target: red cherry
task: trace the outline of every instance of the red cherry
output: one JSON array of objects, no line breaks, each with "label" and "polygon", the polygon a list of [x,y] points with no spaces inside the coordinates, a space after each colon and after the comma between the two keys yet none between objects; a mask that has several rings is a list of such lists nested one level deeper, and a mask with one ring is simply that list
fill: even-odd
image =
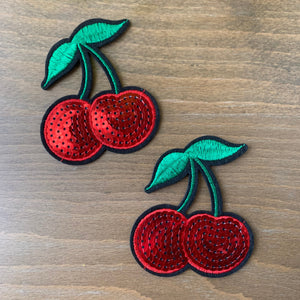
[{"label": "red cherry", "polygon": [[230,215],[226,215],[215,217],[207,213],[201,214],[197,213],[190,217],[187,222],[186,226],[184,246],[184,250],[190,265],[194,270],[206,276],[213,277],[228,275],[244,264],[250,256],[252,249],[252,233],[250,228],[241,217]]},{"label": "red cherry", "polygon": [[120,152],[127,151],[133,151],[145,145],[150,140],[150,136],[154,134],[158,123],[158,110],[154,99],[148,92],[140,90],[134,88],[130,88],[118,94],[107,93],[103,93],[96,96],[92,104],[90,121],[91,121],[93,131],[96,137],[105,145],[114,151]]},{"label": "red cherry", "polygon": [[95,159],[102,153],[101,149],[102,143],[96,138],[91,129],[89,121],[90,105],[87,101],[70,97],[66,97],[59,100],[52,105],[45,114],[43,120],[41,128],[41,135],[44,144],[49,153],[62,162],[73,164],[83,164]]},{"label": "red cherry", "polygon": [[133,228],[131,238],[131,245],[132,251],[136,259],[140,264],[144,268],[148,271],[157,275],[177,275],[187,264],[187,259],[183,250],[183,238],[186,221],[185,216],[173,209],[167,208],[152,208],[144,213],[136,222]]}]

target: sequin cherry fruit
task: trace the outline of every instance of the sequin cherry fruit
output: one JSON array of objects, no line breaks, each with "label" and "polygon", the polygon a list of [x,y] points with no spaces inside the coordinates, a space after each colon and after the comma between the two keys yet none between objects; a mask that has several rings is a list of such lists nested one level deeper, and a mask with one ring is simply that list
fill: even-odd
[{"label": "sequin cherry fruit", "polygon": [[141,215],[136,222],[133,228],[131,238],[131,249],[136,259],[141,266],[149,272],[156,275],[173,276],[183,271],[188,262],[182,246],[182,242],[186,223],[186,218],[184,215],[177,211],[175,206],[162,205],[151,208]]},{"label": "sequin cherry fruit", "polygon": [[[99,48],[114,40],[126,30],[129,24],[129,20],[112,21],[100,19],[93,19],[80,24],[68,39],[61,40],[51,48],[46,61],[46,76],[42,83],[42,88],[46,89],[68,72],[80,61],[82,68],[82,83],[78,95],[70,95],[57,100],[47,111],[44,116],[41,127],[41,135],[44,146],[52,156],[65,163],[72,164],[85,164],[96,159],[107,149],[111,151],[123,153],[135,151],[147,144],[156,132],[159,120],[159,113],[155,99],[146,91],[137,87],[130,87],[122,88],[116,72],[111,64]],[[94,57],[104,70],[113,90],[102,92],[90,100],[89,96],[91,91],[92,79],[91,57]]]},{"label": "sequin cherry fruit", "polygon": [[102,143],[95,136],[93,132],[89,121],[90,109],[90,104],[86,101],[75,96],[67,96],[57,101],[51,106],[49,107],[44,116],[41,127],[41,136],[44,146],[51,155],[62,162],[70,164],[82,164],[90,162],[98,158],[104,149]]},{"label": "sequin cherry fruit", "polygon": [[[189,183],[187,192],[178,207],[167,205],[162,205],[151,208],[140,216],[133,227],[131,238],[131,249],[136,259],[143,268],[154,274],[162,276],[175,275],[190,267],[199,274],[210,277],[218,277],[228,275],[243,266],[251,254],[253,246],[253,236],[249,225],[240,217],[234,214],[222,212],[222,200],[219,185],[209,166],[225,164],[237,158],[247,150],[246,144],[239,145],[233,144],[214,136],[204,136],[193,141],[184,149],[174,149],[163,154],[156,164],[151,182],[146,188],[146,192],[151,192],[163,187],[174,183],[189,175]],[[212,203],[212,212],[197,211],[189,215],[185,214],[196,196],[199,172],[203,175],[210,191]],[[180,265],[173,264],[173,270],[168,263],[173,261]],[[177,228],[176,233],[171,229],[170,224]],[[177,218],[178,222],[171,222]],[[159,224],[163,229],[158,229]],[[176,236],[175,245],[173,241]]]}]

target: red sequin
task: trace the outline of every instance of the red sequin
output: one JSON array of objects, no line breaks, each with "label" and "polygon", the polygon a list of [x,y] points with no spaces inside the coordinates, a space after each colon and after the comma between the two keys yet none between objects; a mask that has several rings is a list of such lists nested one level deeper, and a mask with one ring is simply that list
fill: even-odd
[{"label": "red sequin", "polygon": [[171,209],[159,209],[150,213],[143,218],[138,225],[134,233],[133,241],[134,249],[136,256],[142,265],[147,269],[153,272],[161,274],[169,274],[177,272],[187,264],[187,259],[184,253],[182,244],[186,219],[181,213]]},{"label": "red sequin", "polygon": [[211,276],[221,276],[232,271],[236,268],[245,260],[250,249],[251,240],[249,232],[246,226],[239,220],[231,216],[223,216],[217,217],[207,214],[196,214],[187,219],[181,213],[169,208],[162,208],[149,213],[140,220],[134,232],[132,242],[135,255],[137,259],[145,269],[161,275],[167,275],[179,271],[188,264],[201,273]]},{"label": "red sequin", "polygon": [[220,274],[229,272],[235,268],[245,259],[250,247],[250,237],[247,228],[242,222],[231,216],[224,216],[216,217],[206,214],[197,214],[188,219],[186,226],[184,248],[185,253],[188,258],[189,264],[201,272],[215,274]]},{"label": "red sequin", "polygon": [[143,143],[149,136],[152,132],[155,126],[155,122],[157,117],[155,107],[149,96],[144,92],[137,90],[127,90],[117,94],[103,94],[94,100],[91,109],[91,123],[95,136],[105,145],[114,149],[131,149]]},{"label": "red sequin", "polygon": [[84,161],[94,156],[101,149],[102,144],[95,136],[90,128],[89,117],[90,104],[84,100],[76,99],[67,99],[56,104],[49,113],[44,124],[44,138],[49,150],[62,160],[73,161]]}]

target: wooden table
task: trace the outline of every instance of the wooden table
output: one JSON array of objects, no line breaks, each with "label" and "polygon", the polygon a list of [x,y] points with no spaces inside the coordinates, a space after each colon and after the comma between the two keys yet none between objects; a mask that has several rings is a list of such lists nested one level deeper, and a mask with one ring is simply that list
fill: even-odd
[{"label": "wooden table", "polygon": [[[0,299],[299,299],[299,148],[299,91],[300,4],[297,0],[220,1],[202,0],[172,1],[134,0],[112,1],[76,1],[9,0],[1,2],[1,130]],[[255,249],[248,263],[235,274],[217,279],[203,277],[190,270],[171,278],[160,278],[145,272],[135,261],[130,251],[129,238],[132,226],[138,216],[149,207],[162,203],[177,205],[183,197],[188,182],[187,177],[179,183],[149,194],[144,193],[144,187],[150,180],[155,162],[161,154],[170,149],[184,146],[193,139],[203,135],[216,135],[235,143],[248,143],[249,149],[246,154],[230,164],[213,168],[222,188],[225,211],[239,214],[249,222],[255,235]],[[114,20],[129,18],[132,27],[117,41],[101,49],[112,62],[121,78],[123,84],[140,86],[151,92],[158,101],[161,112],[161,123],[157,135],[149,145],[135,153],[124,155],[106,152],[95,162],[82,166],[65,165],[52,158],[43,148],[39,133],[41,119],[46,109],[57,99],[63,96],[77,93],[82,78],[79,67],[48,91],[44,91],[39,87],[44,75],[45,58],[51,46],[59,40],[67,37],[77,25],[87,19],[98,17]],[[210,209],[210,200],[205,181],[201,179],[196,201],[189,210]],[[102,70],[94,63],[94,94],[110,87]]]}]

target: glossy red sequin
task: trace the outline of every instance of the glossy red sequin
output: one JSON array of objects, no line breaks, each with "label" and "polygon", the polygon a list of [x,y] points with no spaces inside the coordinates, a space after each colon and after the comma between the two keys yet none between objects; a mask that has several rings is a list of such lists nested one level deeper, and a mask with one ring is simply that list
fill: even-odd
[{"label": "glossy red sequin", "polygon": [[228,273],[235,269],[245,260],[250,248],[251,240],[249,232],[246,226],[239,220],[231,216],[223,216],[217,217],[207,214],[197,214],[192,216],[188,219],[183,215],[175,210],[166,208],[162,208],[145,215],[139,222],[134,232],[132,242],[135,255],[138,260],[144,268],[155,273],[163,275],[175,273],[183,268],[188,264],[198,271],[209,276],[216,276]]},{"label": "glossy red sequin", "polygon": [[67,99],[56,104],[49,113],[45,121],[44,128],[44,138],[49,149],[53,153],[62,160],[75,161],[81,161],[86,160],[94,156],[101,149],[102,144],[95,136],[91,130],[89,120],[90,108],[90,104],[84,100],[76,99]]},{"label": "glossy red sequin", "polygon": [[163,274],[169,274],[177,272],[187,264],[187,259],[185,256],[183,249],[183,238],[186,219],[181,213],[171,209],[159,209],[150,213],[143,218],[138,225],[134,233],[133,240],[135,255],[143,266],[147,269],[153,272]]},{"label": "glossy red sequin", "polygon": [[117,94],[104,94],[95,99],[92,104],[91,111],[91,123],[95,136],[105,145],[114,149],[131,149],[143,143],[149,136],[152,132],[155,126],[156,114],[155,106],[149,96],[145,93],[138,90],[127,90]]},{"label": "glossy red sequin", "polygon": [[188,258],[189,264],[198,270],[205,273],[218,274],[229,272],[235,268],[245,259],[250,247],[250,237],[247,228],[242,222],[231,216],[224,216],[216,217],[206,214],[197,214],[188,219],[186,226],[184,245],[184,250]]}]

